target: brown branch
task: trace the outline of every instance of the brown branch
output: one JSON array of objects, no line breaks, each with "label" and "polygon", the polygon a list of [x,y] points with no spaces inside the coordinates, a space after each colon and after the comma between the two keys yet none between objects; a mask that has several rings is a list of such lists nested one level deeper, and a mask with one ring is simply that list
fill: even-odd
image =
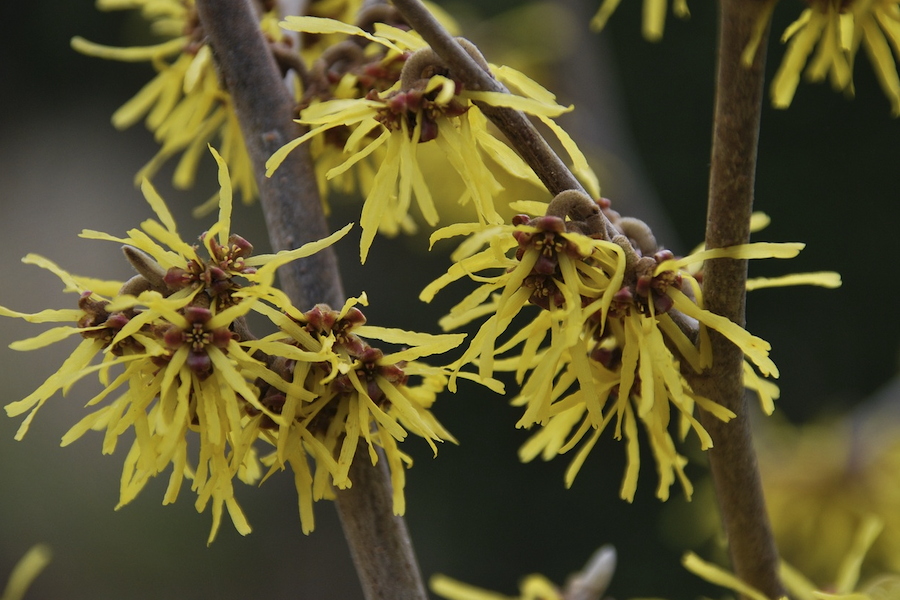
[{"label": "brown branch", "polygon": [[[231,95],[258,181],[262,205],[272,244],[276,250],[295,248],[328,235],[308,145],[302,145],[291,152],[271,178],[265,178],[265,162],[275,150],[303,133],[292,119],[294,102],[283,84],[278,68],[248,0],[197,0],[196,5],[224,83]],[[353,488],[336,491],[338,509],[366,597],[370,600],[425,599],[426,595],[403,520],[393,515],[390,479],[384,468],[385,458],[378,467],[371,466],[367,449],[362,449],[354,459],[350,474]],[[296,306],[304,310],[321,301],[340,308],[345,300],[335,257],[330,248],[306,259],[290,263],[279,270],[284,289]]]},{"label": "brown branch", "polygon": [[367,445],[363,442],[357,450],[356,455],[350,467],[349,478],[353,486],[344,490],[336,490],[336,502],[344,533],[351,541],[351,552],[367,600],[426,600],[427,596],[410,538],[403,517],[393,515],[393,498],[386,456],[379,448],[379,465],[371,465]]},{"label": "brown branch", "polygon": [[[771,598],[780,598],[784,592],[778,577],[779,561],[766,509],[749,422],[743,379],[743,352],[715,331],[711,331],[713,366],[700,375],[687,373],[696,392],[732,410],[738,416],[727,424],[708,413],[701,412],[701,422],[713,438],[714,446],[709,452],[709,460],[735,572],[743,580]],[[706,240],[707,249],[747,243],[749,239],[749,222],[752,209],[760,117],[764,83],[765,35],[752,67],[741,66],[741,54],[766,4],[760,0],[721,0],[718,64]],[[705,308],[740,325],[745,323],[745,288],[747,273],[747,260],[723,259],[705,262],[703,286]]]},{"label": "brown branch", "polygon": [[[301,146],[289,155],[273,177],[265,178],[265,161],[281,146],[303,133],[293,119],[294,103],[282,80],[268,45],[261,32],[253,8],[247,0],[198,0],[196,5],[225,86],[231,95],[247,148],[256,172],[262,207],[274,250],[289,250],[327,236],[328,230],[319,196],[308,146]],[[307,310],[322,301],[338,308],[345,300],[334,251],[326,249],[308,258],[291,262],[279,270],[285,291],[300,310]]]},{"label": "brown branch", "polygon": [[[512,109],[492,106],[476,102],[479,108],[501,131],[550,192],[554,196],[564,191],[572,189],[584,191],[582,186],[523,113]],[[430,13],[419,0],[392,0],[393,4],[403,15],[408,24],[417,32],[445,62],[455,78],[461,81],[470,90],[510,93],[506,88],[479,65]]]}]

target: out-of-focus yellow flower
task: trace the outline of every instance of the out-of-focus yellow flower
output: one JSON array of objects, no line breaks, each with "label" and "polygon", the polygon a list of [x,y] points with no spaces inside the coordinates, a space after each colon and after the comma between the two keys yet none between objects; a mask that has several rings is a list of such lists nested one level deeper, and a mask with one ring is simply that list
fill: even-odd
[{"label": "out-of-focus yellow flower", "polygon": [[[854,94],[852,71],[860,45],[864,47],[884,92],[890,101],[893,116],[900,116],[900,84],[895,57],[900,55],[900,0],[808,0],[809,7],[784,31],[781,39],[788,47],[771,85],[771,98],[775,108],[786,108],[791,104],[802,74],[813,83],[828,78],[835,90]],[[763,12],[755,32],[748,44],[742,58],[745,65],[752,63],[775,4],[772,0]]]},{"label": "out-of-focus yellow flower", "polygon": [[883,90],[890,101],[894,118],[900,116],[900,80],[897,69],[897,57],[900,57],[900,0],[855,0],[851,6],[854,25],[852,50],[854,57],[861,42],[864,47]]},{"label": "out-of-focus yellow flower", "polygon": [[[643,7],[642,32],[644,38],[649,41],[660,41],[663,36],[667,10],[668,0],[644,0]],[[603,0],[602,4],[592,19],[590,25],[593,30],[598,31],[604,28],[608,20],[622,0]],[[690,14],[686,0],[673,0],[672,8],[675,15],[683,19],[689,18]]]},{"label": "out-of-focus yellow flower", "polygon": [[[209,143],[218,138],[218,147],[230,170],[233,184],[247,204],[258,195],[254,175],[230,96],[219,84],[210,47],[204,43],[204,35],[196,14],[193,0],[176,0],[164,2],[145,0],[124,3],[111,0],[98,0],[97,7],[102,10],[141,9],[143,16],[150,22],[151,30],[166,39],[163,43],[144,47],[115,48],[90,42],[80,37],[73,38],[72,45],[75,50],[91,56],[127,62],[151,62],[158,74],[112,116],[113,125],[120,130],[130,127],[142,119],[162,148],[135,176],[136,184],[145,178],[152,179],[163,164],[177,155],[181,155],[173,177],[173,186],[184,190],[193,186],[198,163]],[[271,39],[278,40],[282,37],[274,12],[262,16],[261,27]],[[197,211],[203,215],[216,209],[217,202],[214,196]]]},{"label": "out-of-focus yellow flower", "polygon": [[449,600],[562,600],[566,599],[599,600],[610,583],[616,563],[616,553],[612,546],[607,545],[596,551],[582,571],[569,577],[565,590],[561,589],[541,574],[531,574],[524,578],[520,585],[520,595],[513,597],[507,596],[466,584],[441,574],[434,575],[429,582],[431,590],[436,594]]},{"label": "out-of-focus yellow flower", "polygon": [[[235,475],[249,482],[257,477],[256,455],[244,441],[258,424],[249,414],[255,411],[279,422],[282,418],[260,402],[258,388],[260,382],[311,400],[312,396],[269,370],[264,361],[249,354],[241,333],[247,330],[242,318],[253,309],[266,311],[260,299],[278,295],[271,285],[277,266],[310,255],[342,238],[349,226],[323,240],[273,255],[252,256],[252,245],[231,232],[232,191],[225,162],[213,151],[220,168],[219,220],[200,238],[207,255],[182,240],[167,206],[146,180],[142,191],[160,221],[149,219],[123,239],[87,229],[81,236],[126,244],[126,255],[139,274],[124,284],[73,276],[46,259],[31,254],[25,259],[58,275],[69,291],[80,294],[78,308],[25,314],[0,307],[0,314],[36,322],[75,322],[75,326],[58,327],[10,346],[19,350],[34,350],[77,334],[84,339],[56,373],[29,396],[5,407],[9,417],[28,413],[15,438],[23,438],[36,412],[58,391],[65,392],[84,376],[97,373],[103,389],[86,404],[91,407],[113,397],[109,403],[84,418],[64,435],[62,445],[68,445],[92,429],[105,431],[103,453],[113,453],[120,435],[133,428],[136,437],[124,462],[119,506],[129,503],[151,479],[172,464],[173,469],[163,503],[175,501],[184,478],[192,479],[199,512],[212,500],[213,523],[209,541],[214,539],[225,507],[240,534],[251,531],[234,497],[232,482]],[[188,464],[188,431],[199,433],[200,443],[196,466]]]},{"label": "out-of-focus yellow flower", "polygon": [[784,423],[771,423],[761,429],[757,445],[763,484],[774,533],[782,556],[814,580],[823,582],[851,543],[856,532],[870,514],[883,521],[884,529],[866,557],[871,569],[900,571],[900,478],[900,444],[897,440],[900,423],[894,416],[883,412],[863,419],[847,417],[825,420],[797,427]]},{"label": "out-of-focus yellow flower", "polygon": [[[725,421],[734,416],[729,410],[695,393],[681,374],[682,360],[698,374],[713,363],[708,329],[715,329],[743,350],[747,358],[764,376],[779,376],[768,354],[769,344],[726,319],[703,309],[702,287],[689,268],[719,258],[790,258],[798,253],[804,244],[758,243],[700,251],[676,261],[670,252],[659,249],[643,223],[621,218],[619,227],[628,234],[605,241],[597,214],[583,221],[565,221],[563,216],[588,215],[601,209],[584,195],[571,191],[562,193],[549,205],[520,203],[539,217],[518,216],[511,225],[458,224],[436,231],[431,240],[467,234],[472,236],[453,254],[454,265],[419,295],[425,302],[450,283],[466,276],[481,284],[440,321],[445,330],[488,316],[455,366],[477,363],[481,377],[491,377],[495,370],[514,371],[523,388],[512,403],[526,407],[518,427],[543,426],[519,451],[525,462],[541,454],[545,460],[571,450],[588,436],[571,462],[565,481],[570,486],[587,456],[608,424],[615,418],[615,438],[626,438],[628,463],[620,495],[630,501],[635,493],[639,468],[638,423],[646,429],[659,473],[658,497],[666,500],[671,484],[678,478],[689,497],[692,488],[682,469],[687,460],[677,452],[669,428],[673,408],[680,419],[679,434],[683,438],[693,429],[705,450],[712,446],[712,439],[693,415],[696,404]],[[749,388],[759,391],[765,410],[771,413],[777,392],[748,365],[744,374]],[[543,308],[531,322],[516,330],[512,323],[529,303]],[[698,325],[697,347],[678,324],[688,318]],[[840,284],[835,274],[818,275],[807,282],[833,287]],[[571,201],[576,208],[563,210]]]},{"label": "out-of-focus yellow flower", "polygon": [[312,126],[308,133],[285,145],[266,163],[270,175],[289,152],[302,143],[319,138],[341,149],[339,153],[318,145],[313,153],[333,166],[325,173],[328,179],[343,177],[350,169],[359,166],[360,186],[366,198],[362,213],[361,258],[364,262],[377,230],[389,235],[414,228],[409,216],[413,196],[426,223],[436,226],[439,216],[432,189],[440,190],[441,182],[426,181],[419,146],[434,143],[443,173],[457,176],[466,187],[458,202],[474,204],[476,216],[484,224],[501,222],[493,201],[502,188],[487,165],[493,164],[521,179],[535,180],[535,176],[516,153],[489,131],[486,119],[473,102],[524,110],[540,119],[557,135],[572,159],[576,174],[583,178],[592,193],[599,196],[599,186],[584,157],[566,133],[551,120],[569,109],[556,104],[553,94],[509,67],[491,67],[497,78],[523,95],[464,90],[416,33],[376,22],[373,35],[357,27],[331,20],[308,17],[289,17],[281,26],[308,33],[346,33],[372,42],[360,55],[361,62],[354,69],[330,75],[338,83],[323,94],[320,101],[302,110],[300,122]]},{"label": "out-of-focus yellow flower", "polygon": [[[860,567],[870,547],[881,531],[882,525],[878,518],[869,515],[861,522],[848,546],[835,547],[843,556],[836,570],[833,565],[826,585],[818,587],[797,570],[783,562],[780,571],[781,580],[792,599],[799,600],[892,600],[900,595],[900,576],[896,573],[883,575],[864,583],[860,583]],[[767,596],[718,566],[705,562],[693,553],[688,553],[682,561],[686,568],[709,582],[727,588],[753,600],[769,600]],[[834,544],[832,538],[822,537],[817,543]]]},{"label": "out-of-focus yellow flower", "polygon": [[21,600],[34,580],[49,563],[52,557],[52,552],[48,546],[40,544],[31,548],[14,567],[3,592],[0,596],[0,600]]},{"label": "out-of-focus yellow flower", "polygon": [[530,574],[521,581],[519,595],[513,597],[501,594],[467,584],[443,575],[437,574],[430,579],[430,588],[435,594],[448,600],[564,600],[562,592],[559,588],[543,575],[537,574]]},{"label": "out-of-focus yellow flower", "polygon": [[806,77],[813,82],[821,81],[828,77],[836,90],[845,90],[851,84],[851,60],[849,54],[851,44],[853,23],[852,16],[846,12],[846,0],[814,0],[795,22],[787,28],[782,36],[782,43],[789,43],[781,64],[772,82],[771,93],[773,105],[777,108],[787,108],[791,103],[804,67],[813,51],[818,48],[812,60],[806,69]]}]

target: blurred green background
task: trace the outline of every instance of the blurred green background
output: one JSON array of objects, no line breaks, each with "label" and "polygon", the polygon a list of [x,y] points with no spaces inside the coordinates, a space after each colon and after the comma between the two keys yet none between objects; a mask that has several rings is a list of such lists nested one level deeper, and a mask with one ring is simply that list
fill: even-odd
[{"label": "blurred green background", "polygon": [[[301,533],[292,476],[275,476],[258,489],[239,487],[236,493],[255,531],[243,539],[225,522],[213,546],[205,546],[211,516],[194,512],[190,489],[172,506],[160,506],[166,481],[153,481],[134,503],[114,513],[124,452],[101,457],[99,436],[89,434],[69,448],[58,448],[59,437],[78,419],[89,390],[76,386],[67,398],[51,398],[22,442],[12,441],[20,420],[0,418],[0,582],[32,543],[49,542],[56,557],[27,596],[32,600],[299,598],[325,600],[362,597],[332,505],[316,506],[317,529],[308,537]],[[824,85],[802,84],[789,111],[764,110],[755,208],[771,215],[773,223],[759,239],[807,242],[807,250],[791,262],[750,266],[755,276],[830,269],[842,272],[844,287],[830,291],[807,288],[753,292],[748,303],[749,330],[770,341],[782,374],[778,411],[792,421],[859,405],[898,371],[898,325],[890,316],[900,283],[881,254],[896,245],[900,180],[897,176],[900,130],[865,58],[855,68],[856,98],[850,102]],[[147,41],[139,18],[126,13],[98,13],[88,0],[0,3],[0,236],[6,249],[0,304],[21,311],[65,306],[56,277],[18,262],[28,252],[39,252],[78,274],[126,278],[130,272],[117,247],[76,238],[83,227],[119,234],[151,214],[131,178],[157,148],[142,126],[116,133],[108,117],[150,78],[151,69],[83,57],[68,48],[73,34],[117,46]],[[469,385],[442,397],[435,412],[461,444],[445,444],[434,461],[426,443],[411,438],[403,447],[417,462],[407,475],[408,521],[425,576],[437,571],[512,595],[521,576],[538,571],[560,583],[605,542],[616,545],[620,565],[609,593],[616,597],[659,596],[676,600],[716,594],[678,566],[689,533],[673,541],[660,536],[660,515],[685,502],[677,489],[665,508],[655,499],[656,478],[649,448],[643,447],[644,466],[634,504],[617,498],[624,462],[624,446],[604,435],[570,491],[562,486],[567,457],[521,466],[515,452],[529,434],[513,427],[520,414],[506,400]],[[471,25],[466,32],[493,62],[526,61],[563,102],[577,104],[569,129],[594,158],[604,192],[622,212],[643,216],[675,252],[688,252],[703,237],[711,128],[716,18],[714,3],[692,1],[690,22],[669,18],[663,43],[650,44],[640,38],[640,1],[624,2],[602,35],[586,30],[597,3],[547,3],[524,12],[516,1],[496,1],[443,6]],[[447,267],[449,247],[427,256],[425,238],[377,239],[365,269],[359,266],[354,240],[338,247],[347,294],[368,291],[370,323],[435,332],[437,318],[465,292],[452,287],[428,307],[417,300],[418,291]],[[61,364],[63,347],[29,353],[1,352],[0,405],[25,397]],[[193,194],[170,189],[171,166],[155,179],[187,235],[207,226],[191,221],[189,210],[216,190],[211,161],[206,161]],[[776,38],[806,4],[784,0],[776,11],[768,70],[771,76],[784,50]],[[235,229],[262,249],[266,235],[256,207],[240,207]],[[6,318],[0,322],[0,343],[35,335],[33,327]],[[357,208],[338,208],[331,219],[333,229],[358,218]],[[689,467],[696,482],[705,473],[701,458]]]}]

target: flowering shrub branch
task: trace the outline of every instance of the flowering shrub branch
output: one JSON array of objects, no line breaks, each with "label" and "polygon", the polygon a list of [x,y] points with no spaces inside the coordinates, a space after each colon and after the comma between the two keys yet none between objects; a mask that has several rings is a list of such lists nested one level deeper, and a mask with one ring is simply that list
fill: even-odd
[{"label": "flowering shrub branch", "polygon": [[[778,558],[765,506],[746,406],[742,350],[717,332],[710,332],[714,360],[711,367],[701,373],[686,371],[686,375],[697,393],[714,400],[737,415],[727,424],[705,411],[700,412],[701,421],[712,437],[714,446],[708,455],[735,571],[739,577],[772,599],[784,595],[778,577]],[[717,81],[706,237],[706,248],[720,248],[746,243],[749,239],[764,78],[765,53],[763,44],[749,69],[740,64],[743,41],[749,38],[765,7],[765,3],[741,0],[721,0]],[[738,324],[744,324],[747,260],[710,260],[704,267],[704,302],[709,310]]]},{"label": "flowering shrub branch", "polygon": [[[287,157],[274,177],[265,177],[265,163],[279,147],[302,133],[293,120],[293,105],[268,46],[259,31],[250,4],[245,0],[197,0],[197,8],[210,40],[223,79],[234,98],[235,107],[252,159],[260,190],[261,202],[273,247],[277,249],[290,249],[328,234],[308,147],[300,148]],[[337,506],[367,599],[425,599],[426,595],[404,520],[391,511],[392,486],[382,453],[381,465],[370,465],[364,443],[357,449],[357,460],[353,460],[353,488],[336,491]],[[305,309],[319,301],[337,307],[344,304],[344,296],[335,254],[320,253],[321,259],[304,263],[296,262],[293,269],[282,268],[280,273],[286,292],[295,305]]]}]

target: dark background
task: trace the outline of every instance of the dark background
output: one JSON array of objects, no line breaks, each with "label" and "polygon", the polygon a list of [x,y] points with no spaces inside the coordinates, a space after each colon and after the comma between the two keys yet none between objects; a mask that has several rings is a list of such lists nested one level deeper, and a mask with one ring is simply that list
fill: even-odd
[{"label": "dark background", "polygon": [[[255,531],[243,539],[225,521],[214,545],[206,547],[210,513],[197,515],[189,488],[173,506],[161,507],[165,479],[156,480],[130,505],[114,513],[126,442],[112,458],[99,455],[100,437],[93,433],[66,449],[58,448],[58,439],[78,419],[89,392],[77,385],[68,396],[51,398],[22,442],[12,441],[20,420],[0,418],[0,582],[32,543],[48,542],[55,558],[28,595],[28,599],[293,598],[325,600],[361,597],[333,507],[327,501],[316,506],[317,528],[308,538],[301,533],[291,475],[275,476],[258,490],[240,486],[236,493]],[[893,298],[900,290],[893,263],[900,184],[896,172],[899,129],[863,55],[855,68],[856,98],[850,102],[824,85],[802,84],[789,111],[764,110],[755,207],[773,216],[772,226],[758,239],[807,242],[808,248],[794,261],[752,266],[754,276],[831,269],[842,272],[844,287],[829,291],[807,288],[753,292],[748,307],[749,330],[770,341],[782,374],[778,413],[798,423],[821,413],[855,407],[896,374],[898,358]],[[87,0],[0,4],[0,236],[4,250],[0,305],[23,311],[65,306],[56,277],[17,260],[29,252],[42,253],[73,272],[109,278],[126,278],[130,271],[115,246],[76,238],[83,227],[119,234],[151,215],[131,179],[157,148],[142,126],[116,133],[108,117],[150,78],[151,69],[79,56],[68,47],[73,34],[116,46],[147,42],[140,19],[130,13],[98,13]],[[434,461],[425,442],[412,438],[403,446],[417,461],[407,478],[407,518],[425,575],[440,572],[513,595],[517,579],[536,570],[560,583],[604,542],[616,545],[620,564],[610,592],[615,597],[657,596],[680,600],[713,593],[678,566],[686,543],[661,541],[656,479],[649,448],[643,448],[644,463],[634,504],[618,499],[625,449],[605,434],[570,491],[563,488],[567,457],[521,466],[515,452],[529,434],[514,428],[520,410],[468,384],[458,394],[442,396],[434,412],[462,443],[444,445]],[[544,5],[539,18],[518,30],[504,13],[517,4],[498,1],[450,9],[472,23],[470,34],[493,62],[525,58],[582,118],[568,125],[594,158],[604,191],[622,211],[646,216],[665,243],[684,253],[703,238],[708,169],[716,19],[714,3],[692,2],[690,22],[669,18],[663,43],[651,44],[640,39],[640,2],[623,2],[605,33],[592,35],[585,24],[597,5]],[[436,320],[463,292],[450,289],[428,307],[417,300],[418,291],[447,267],[446,254],[426,255],[424,238],[378,239],[365,269],[359,267],[354,240],[339,245],[347,294],[370,293],[369,322],[436,333]],[[23,398],[60,364],[65,348],[27,353],[4,351],[0,360],[0,405]],[[192,222],[188,210],[215,191],[215,173],[207,160],[193,194],[171,190],[165,170],[155,179],[187,238],[207,225]],[[768,71],[773,73],[783,52],[777,36],[806,4],[785,0],[776,12]],[[256,207],[238,209],[235,230],[264,247],[265,232]],[[37,328],[6,318],[0,324],[2,344],[36,334]],[[333,229],[358,218],[357,209],[339,208],[332,217]],[[703,478],[702,458],[690,467],[695,482]],[[548,63],[540,57],[568,52],[563,62]],[[685,501],[675,488],[667,512]]]}]

